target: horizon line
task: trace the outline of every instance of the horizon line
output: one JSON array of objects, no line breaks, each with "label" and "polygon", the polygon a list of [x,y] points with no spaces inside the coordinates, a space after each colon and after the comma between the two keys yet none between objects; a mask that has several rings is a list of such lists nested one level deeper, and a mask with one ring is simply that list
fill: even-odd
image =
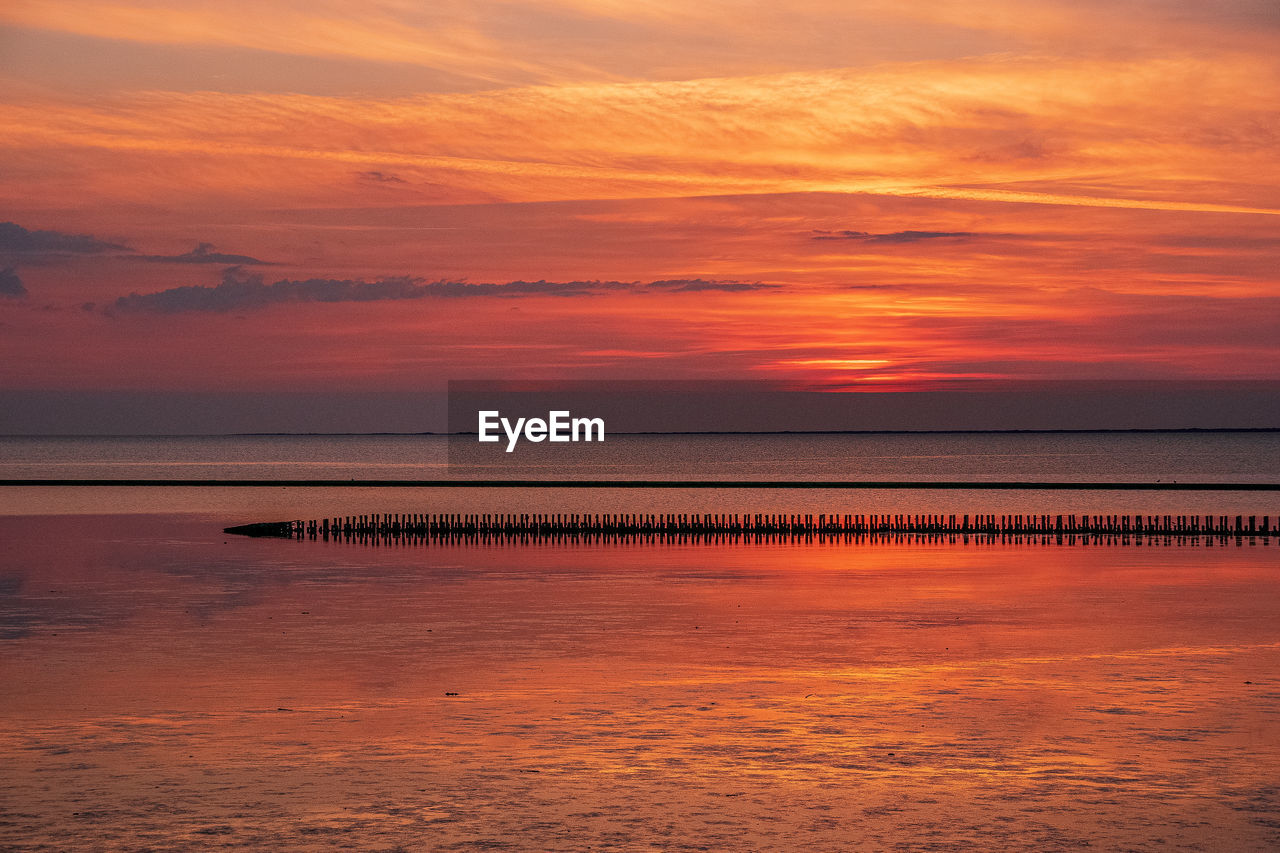
[{"label": "horizon line", "polygon": [[[708,436],[731,435],[880,435],[903,434],[1096,434],[1119,433],[1259,433],[1280,432],[1280,426],[1265,427],[1193,427],[1067,428],[955,429],[923,429],[739,430],[663,430],[611,431],[607,435],[689,435]],[[372,432],[239,432],[217,433],[22,433],[0,434],[0,439],[19,438],[212,438],[235,437],[354,437],[475,436],[478,431],[417,431],[413,432],[376,431]]]},{"label": "horizon line", "polygon": [[578,488],[653,489],[744,489],[957,490],[1141,491],[1280,491],[1280,483],[1230,483],[1018,481],[784,481],[770,480],[748,481],[718,480],[530,480],[508,479],[491,480],[263,479],[0,479],[0,487],[136,487],[333,488],[521,488],[544,489]]}]

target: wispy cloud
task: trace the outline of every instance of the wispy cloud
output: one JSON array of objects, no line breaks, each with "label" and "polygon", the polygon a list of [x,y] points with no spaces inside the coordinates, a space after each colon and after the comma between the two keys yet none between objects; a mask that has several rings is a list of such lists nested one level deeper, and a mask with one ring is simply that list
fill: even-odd
[{"label": "wispy cloud", "polygon": [[251,265],[270,265],[270,262],[262,261],[249,256],[223,253],[214,251],[215,247],[211,243],[198,243],[196,248],[188,252],[176,255],[145,255],[137,256],[142,260],[154,262],[194,264]]},{"label": "wispy cloud", "polygon": [[377,170],[369,170],[356,173],[361,179],[378,183],[388,183],[403,184],[407,183],[404,179],[394,174]]},{"label": "wispy cloud", "polygon": [[694,279],[665,280],[646,282],[597,281],[515,281],[504,283],[471,283],[456,281],[428,281],[406,276],[371,281],[327,279],[283,280],[267,283],[261,275],[246,275],[236,267],[226,271],[217,286],[183,286],[145,294],[135,293],[119,298],[106,309],[109,313],[148,313],[221,312],[259,308],[282,303],[306,303],[373,302],[391,300],[454,299],[478,297],[511,298],[535,296],[576,297],[618,292],[683,293],[712,291],[735,292],[773,289],[776,285],[756,283]]},{"label": "wispy cloud", "polygon": [[[1274,85],[1280,66],[1262,55],[1158,59],[1060,59],[1040,57],[956,60],[675,81],[616,82],[376,99],[275,94],[151,93],[117,97],[106,103],[17,99],[0,106],[0,121],[10,130],[1,144],[11,157],[29,157],[78,177],[75,191],[177,204],[289,198],[294,205],[340,206],[369,200],[380,175],[435,188],[448,199],[498,199],[514,202],[812,192],[852,193],[1059,205],[1235,212],[1277,212],[1272,195],[1253,179],[1268,172],[1276,135],[1259,117],[1275,111]],[[1029,157],[1010,140],[1035,140],[1042,156]],[[142,167],[159,156],[167,163],[162,173]],[[19,180],[0,197],[28,191]],[[109,170],[129,172],[126,186]]]},{"label": "wispy cloud", "polygon": [[690,280],[668,280],[656,281],[643,285],[633,284],[632,288],[653,291],[688,292],[718,291],[725,292],[742,292],[774,289],[780,286],[772,284],[694,279]]},{"label": "wispy cloud", "polygon": [[199,46],[242,58],[247,51],[429,68],[501,86],[628,79],[687,79],[783,69],[794,70],[958,56],[1081,53],[1169,55],[1188,45],[1215,44],[1230,50],[1264,46],[1278,19],[1274,4],[1265,0],[1223,0],[1200,4],[1174,0],[988,0],[979,5],[961,0],[923,0],[911,4],[886,0],[804,0],[780,5],[744,0],[647,0],[641,3],[612,0],[476,0],[417,3],[404,0],[271,0],[189,0],[181,4],[151,0],[11,0],[0,6],[0,19],[14,26],[136,44]]},{"label": "wispy cloud", "polygon": [[978,235],[972,232],[953,232],[908,230],[886,233],[873,233],[850,230],[841,230],[835,231],[819,230],[814,233],[811,239],[818,240],[851,240],[876,244],[894,244],[911,243],[942,238],[966,238],[991,235]]}]

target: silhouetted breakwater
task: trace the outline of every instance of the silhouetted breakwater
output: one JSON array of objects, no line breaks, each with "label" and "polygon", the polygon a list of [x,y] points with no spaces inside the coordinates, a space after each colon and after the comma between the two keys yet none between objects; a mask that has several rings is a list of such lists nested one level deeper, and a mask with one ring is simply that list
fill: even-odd
[{"label": "silhouetted breakwater", "polygon": [[1043,515],[765,514],[378,514],[252,524],[224,529],[228,533],[250,536],[354,541],[567,540],[599,541],[784,540],[911,536],[976,537],[994,538],[1029,537],[1063,541],[1085,538],[1261,538],[1265,543],[1279,533],[1270,516],[1154,515]]}]

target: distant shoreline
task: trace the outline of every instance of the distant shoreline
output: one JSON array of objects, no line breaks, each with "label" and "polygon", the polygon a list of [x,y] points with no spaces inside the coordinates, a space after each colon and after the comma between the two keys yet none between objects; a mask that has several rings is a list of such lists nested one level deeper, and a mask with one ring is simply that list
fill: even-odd
[{"label": "distant shoreline", "polygon": [[[676,436],[861,435],[949,435],[1068,434],[1184,434],[1225,433],[1278,433],[1278,427],[1225,428],[1116,428],[1094,429],[978,429],[852,430],[696,431],[613,431],[610,436]],[[167,433],[159,434],[137,433],[89,434],[16,434],[0,435],[0,440],[18,438],[82,439],[87,438],[237,438],[260,437],[424,437],[475,436],[475,431],[446,432],[422,431],[418,432],[258,432],[236,433]]]},{"label": "distant shoreline", "polygon": [[1028,482],[1008,481],[746,481],[720,480],[519,480],[515,479],[479,480],[196,479],[0,479],[0,487],[189,487],[278,488],[507,488],[534,489],[759,489],[782,490],[802,489],[819,490],[984,490],[1110,491],[1280,491],[1280,483],[1077,482],[1063,481]]}]

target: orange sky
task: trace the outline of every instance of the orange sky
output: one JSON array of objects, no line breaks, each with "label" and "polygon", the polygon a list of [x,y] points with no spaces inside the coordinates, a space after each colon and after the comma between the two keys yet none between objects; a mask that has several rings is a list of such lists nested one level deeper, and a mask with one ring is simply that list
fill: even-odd
[{"label": "orange sky", "polygon": [[705,2],[586,0],[417,2],[12,0],[0,7],[0,222],[0,389],[260,390],[269,388],[410,390],[456,378],[629,377],[796,379],[912,388],[952,379],[1274,378],[1280,374],[1280,84],[1280,13],[1270,0],[1058,2]]}]

